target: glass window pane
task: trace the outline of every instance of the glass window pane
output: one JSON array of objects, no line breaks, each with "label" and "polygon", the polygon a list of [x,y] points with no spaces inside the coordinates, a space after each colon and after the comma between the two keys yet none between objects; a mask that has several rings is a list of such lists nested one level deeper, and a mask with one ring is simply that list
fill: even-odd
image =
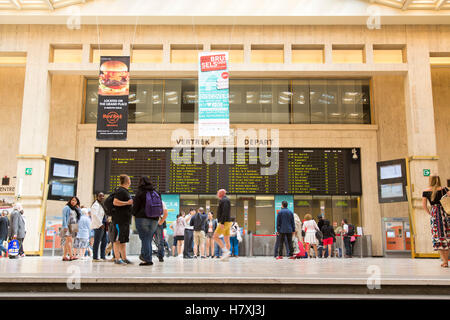
[{"label": "glass window pane", "polygon": [[301,221],[303,221],[306,214],[312,214],[312,196],[305,196],[295,195],[294,198],[294,211],[299,217]]},{"label": "glass window pane", "polygon": [[325,80],[310,80],[310,94],[311,116],[311,123],[326,123],[326,117],[327,103],[329,103],[327,96],[327,85],[326,87],[327,81]]},{"label": "glass window pane", "polygon": [[293,95],[292,99],[293,109],[293,123],[300,123],[307,124],[311,123],[310,97],[309,90],[310,92],[309,81],[307,80],[294,80],[292,86]]},{"label": "glass window pane", "polygon": [[98,86],[99,84],[97,79],[91,79],[87,80],[86,92],[85,115],[85,123],[97,123],[98,101]]},{"label": "glass window pane", "polygon": [[130,82],[129,107],[129,123],[161,123],[162,119],[162,102],[163,80],[134,80]]},{"label": "glass window pane", "polygon": [[256,234],[261,234],[270,235],[276,232],[275,225],[275,215],[274,196],[257,196],[255,205],[256,209]]}]

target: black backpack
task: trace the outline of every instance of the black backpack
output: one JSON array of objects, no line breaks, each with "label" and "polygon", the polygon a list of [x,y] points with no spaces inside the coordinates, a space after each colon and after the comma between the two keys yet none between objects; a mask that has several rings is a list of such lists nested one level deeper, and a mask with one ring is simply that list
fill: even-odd
[{"label": "black backpack", "polygon": [[113,203],[116,191],[118,190],[116,188],[106,199],[104,202],[105,212],[106,215],[112,217],[115,211]]},{"label": "black backpack", "polygon": [[354,236],[355,232],[355,226],[351,224],[348,224],[348,231],[347,236]]}]

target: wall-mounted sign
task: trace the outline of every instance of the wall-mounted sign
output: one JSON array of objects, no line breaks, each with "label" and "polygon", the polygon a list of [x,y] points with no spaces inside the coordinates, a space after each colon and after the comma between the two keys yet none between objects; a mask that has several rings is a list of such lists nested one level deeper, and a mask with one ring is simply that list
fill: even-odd
[{"label": "wall-mounted sign", "polygon": [[431,172],[431,170],[429,169],[423,169],[423,176],[428,177],[430,176]]},{"label": "wall-mounted sign", "polygon": [[78,161],[69,160],[65,159],[51,158],[50,160],[49,181],[49,185],[48,200],[56,200],[67,201],[77,194],[77,189],[78,167]]},{"label": "wall-mounted sign", "polygon": [[100,63],[99,88],[98,93],[97,133],[97,140],[127,140],[128,109],[129,85],[129,76],[130,56],[102,56]]},{"label": "wall-mounted sign", "polygon": [[32,175],[32,168],[26,168],[25,171],[25,175]]}]

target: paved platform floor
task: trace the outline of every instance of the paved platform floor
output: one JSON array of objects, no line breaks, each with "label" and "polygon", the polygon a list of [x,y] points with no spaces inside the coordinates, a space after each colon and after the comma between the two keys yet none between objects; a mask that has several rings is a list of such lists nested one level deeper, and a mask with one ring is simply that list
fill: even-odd
[{"label": "paved platform floor", "polygon": [[228,262],[224,262],[217,259],[198,259],[186,260],[172,257],[168,258],[161,264],[156,258],[153,266],[139,266],[139,260],[137,256],[128,257],[135,264],[131,265],[116,265],[111,262],[97,262],[79,260],[70,262],[63,262],[60,257],[27,257],[19,259],[0,259],[0,283],[18,283],[22,282],[59,283],[66,282],[67,278],[75,273],[79,275],[82,283],[99,283],[103,282],[128,283],[205,283],[247,283],[336,284],[365,285],[369,282],[376,284],[380,278],[380,285],[412,285],[449,286],[450,296],[450,268],[440,268],[440,261],[436,259],[379,258],[327,259],[276,260],[268,257],[248,257],[230,258]]}]

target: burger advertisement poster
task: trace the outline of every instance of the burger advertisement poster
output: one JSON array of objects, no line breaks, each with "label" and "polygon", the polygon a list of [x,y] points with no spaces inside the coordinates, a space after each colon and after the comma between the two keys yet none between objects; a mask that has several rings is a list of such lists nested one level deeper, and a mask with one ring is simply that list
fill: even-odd
[{"label": "burger advertisement poster", "polygon": [[97,128],[97,140],[127,140],[128,107],[129,87],[129,78],[130,56],[102,56],[100,62],[99,88],[98,93],[98,105]]}]

